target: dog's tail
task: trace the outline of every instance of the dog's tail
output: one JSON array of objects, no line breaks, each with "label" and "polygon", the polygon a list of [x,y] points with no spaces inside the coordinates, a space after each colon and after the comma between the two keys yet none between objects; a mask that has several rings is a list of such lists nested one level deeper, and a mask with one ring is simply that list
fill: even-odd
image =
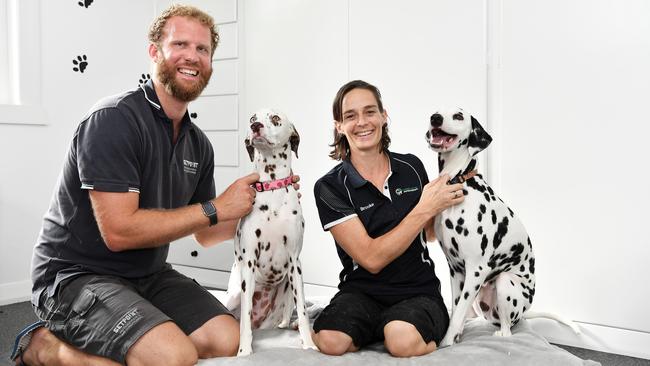
[{"label": "dog's tail", "polygon": [[564,318],[556,314],[548,312],[528,311],[524,313],[524,318],[527,319],[540,318],[544,318],[551,319],[563,324],[572,329],[575,334],[581,334],[581,330],[576,323],[570,320]]}]

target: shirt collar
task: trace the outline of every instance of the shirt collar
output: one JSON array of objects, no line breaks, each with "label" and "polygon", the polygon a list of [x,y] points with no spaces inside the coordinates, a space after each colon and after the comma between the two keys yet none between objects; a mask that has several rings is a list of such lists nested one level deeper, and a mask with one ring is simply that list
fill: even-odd
[{"label": "shirt collar", "polygon": [[[153,80],[151,79],[145,83],[140,86],[144,93],[145,98],[150,105],[153,112],[160,120],[171,123],[171,119],[167,116],[162,107],[159,99],[157,95],[153,84]],[[194,129],[194,125],[191,120],[189,114],[187,109],[182,119],[182,129],[186,128],[187,125],[190,129]]]},{"label": "shirt collar", "polygon": [[[369,182],[361,176],[357,170],[353,165],[349,159],[343,159],[342,164],[343,168],[349,178],[351,183],[354,188],[359,188]],[[399,170],[394,158],[393,154],[387,150],[387,152],[389,159],[389,169],[392,173],[396,173]]]}]

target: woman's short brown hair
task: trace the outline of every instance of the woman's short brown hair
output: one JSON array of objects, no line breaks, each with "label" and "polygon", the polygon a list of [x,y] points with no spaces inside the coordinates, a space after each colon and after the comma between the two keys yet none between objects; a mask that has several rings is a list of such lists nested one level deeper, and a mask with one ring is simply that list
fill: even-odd
[{"label": "woman's short brown hair", "polygon": [[[346,94],[354,89],[364,89],[372,92],[376,100],[380,112],[384,114],[384,110],[380,92],[377,87],[362,80],[354,80],[347,83],[340,88],[335,97],[333,104],[333,119],[338,122],[343,122],[343,113],[342,106],[343,100]],[[348,158],[350,151],[349,144],[345,135],[341,134],[340,135],[334,127],[334,142],[328,146],[334,147],[328,155],[335,160],[342,160]],[[381,145],[380,149],[387,152],[391,140],[388,134],[388,128],[387,123],[384,123],[382,130]]]},{"label": "woman's short brown hair", "polygon": [[210,29],[211,35],[211,54],[213,56],[219,42],[219,37],[214,20],[210,15],[195,7],[186,5],[173,4],[161,13],[152,23],[149,30],[148,37],[149,41],[159,47],[161,41],[164,36],[164,30],[167,20],[175,16],[189,17],[196,20]]}]

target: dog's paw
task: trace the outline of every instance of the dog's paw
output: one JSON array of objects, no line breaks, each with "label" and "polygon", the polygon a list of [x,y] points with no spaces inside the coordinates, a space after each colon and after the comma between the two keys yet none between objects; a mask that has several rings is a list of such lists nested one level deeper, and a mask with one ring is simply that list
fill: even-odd
[{"label": "dog's paw", "polygon": [[237,351],[237,357],[243,357],[250,356],[251,353],[253,353],[253,350],[249,348],[250,349],[245,349],[241,348],[240,348],[238,353]]},{"label": "dog's paw", "polygon": [[493,336],[504,337],[508,337],[512,335],[510,329],[506,328],[505,330],[501,329],[498,330],[494,332]]},{"label": "dog's paw", "polygon": [[456,335],[455,337],[451,336],[453,335],[447,334],[442,340],[439,345],[440,348],[451,346],[455,343],[457,343],[460,337],[460,335]]},{"label": "dog's paw", "polygon": [[308,338],[308,340],[304,340],[303,338],[302,344],[302,348],[305,349],[311,349],[317,351],[319,351],[318,347],[315,345],[311,338]]},{"label": "dog's paw", "polygon": [[243,357],[248,356],[252,353],[252,349],[249,345],[248,347],[245,346],[240,348],[238,352],[237,357]]},{"label": "dog's paw", "polygon": [[289,319],[284,319],[286,320],[282,320],[277,326],[279,328],[284,329],[288,328],[292,325]]}]

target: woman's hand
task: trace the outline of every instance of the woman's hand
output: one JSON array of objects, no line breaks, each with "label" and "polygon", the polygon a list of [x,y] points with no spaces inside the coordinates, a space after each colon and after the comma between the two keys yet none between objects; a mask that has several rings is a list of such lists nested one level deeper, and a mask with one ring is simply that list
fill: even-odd
[{"label": "woman's hand", "polygon": [[463,202],[464,198],[463,183],[447,184],[450,179],[449,175],[444,174],[425,185],[418,205],[423,209],[432,217],[443,211],[445,209],[453,205]]}]

